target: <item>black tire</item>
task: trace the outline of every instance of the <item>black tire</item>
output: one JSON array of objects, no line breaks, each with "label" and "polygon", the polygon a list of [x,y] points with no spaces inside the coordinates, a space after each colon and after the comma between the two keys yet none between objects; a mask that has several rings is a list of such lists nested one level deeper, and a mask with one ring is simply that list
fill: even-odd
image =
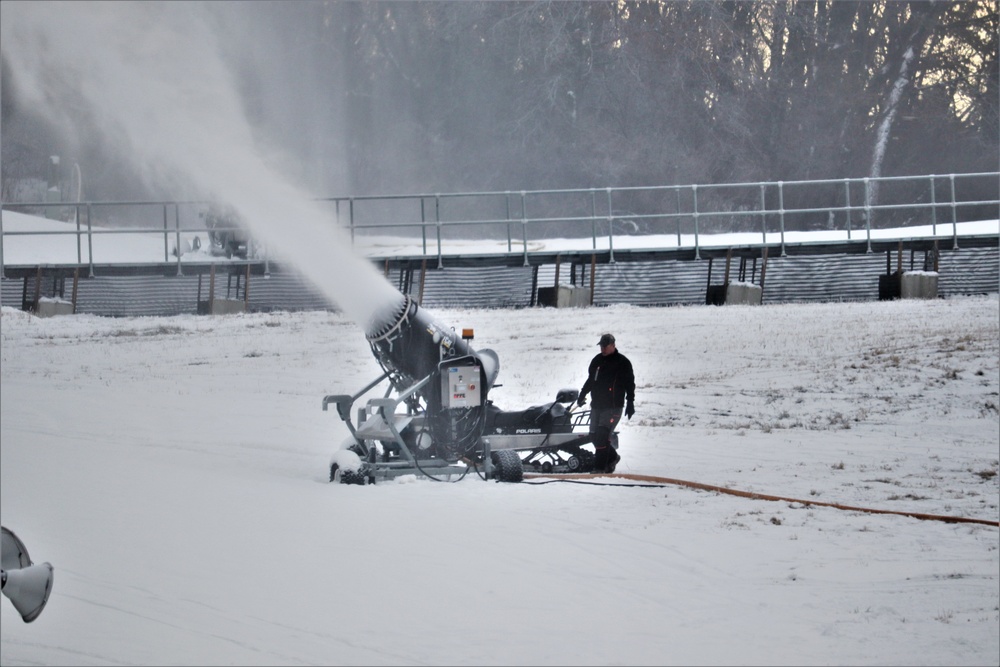
[{"label": "black tire", "polygon": [[341,470],[338,464],[334,463],[330,469],[330,482],[337,482],[344,484],[365,485],[369,483],[373,478],[369,464],[362,464],[360,468],[356,470]]},{"label": "black tire", "polygon": [[498,450],[491,453],[491,460],[494,466],[494,478],[498,481],[503,482],[518,483],[523,480],[523,464],[521,459],[515,450]]},{"label": "black tire", "polygon": [[369,481],[369,472],[367,464],[363,464],[357,471],[343,471],[340,480],[342,484],[367,485]]}]

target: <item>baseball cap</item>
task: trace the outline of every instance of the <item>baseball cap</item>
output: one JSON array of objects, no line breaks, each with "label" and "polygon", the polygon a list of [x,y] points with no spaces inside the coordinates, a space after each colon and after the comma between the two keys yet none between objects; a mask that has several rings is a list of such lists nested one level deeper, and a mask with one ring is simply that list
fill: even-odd
[{"label": "baseball cap", "polygon": [[611,333],[606,333],[601,336],[598,345],[603,347],[604,346],[615,343],[615,338]]}]

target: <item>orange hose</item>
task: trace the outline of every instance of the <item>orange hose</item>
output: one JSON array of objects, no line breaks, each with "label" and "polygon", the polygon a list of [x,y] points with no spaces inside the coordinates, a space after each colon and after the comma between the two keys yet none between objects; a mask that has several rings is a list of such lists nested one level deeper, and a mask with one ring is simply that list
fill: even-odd
[{"label": "orange hose", "polygon": [[626,473],[592,474],[552,474],[548,475],[525,473],[525,478],[543,477],[557,479],[590,479],[611,477],[636,481],[681,486],[759,500],[780,501],[876,514],[900,515],[923,520],[932,520],[950,523],[969,523],[1000,527],[1000,521],[929,514],[924,513],[878,509],[850,506],[837,503],[832,503],[750,492],[735,489],[676,479]]}]

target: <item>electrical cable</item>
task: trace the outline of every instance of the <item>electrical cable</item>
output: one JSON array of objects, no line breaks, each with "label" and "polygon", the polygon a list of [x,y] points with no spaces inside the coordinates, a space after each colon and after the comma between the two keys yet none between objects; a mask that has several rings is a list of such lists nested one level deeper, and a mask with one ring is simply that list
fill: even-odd
[{"label": "electrical cable", "polygon": [[468,473],[471,468],[467,466],[465,470],[458,479],[454,480],[448,479],[441,479],[428,472],[421,467],[418,459],[414,459],[415,467],[425,476],[433,481],[445,483],[455,483],[461,481]]},{"label": "electrical cable", "polygon": [[[465,470],[458,479],[455,480],[439,478],[428,472],[421,466],[418,458],[413,457],[413,461],[415,466],[423,475],[436,482],[449,483],[455,483],[461,481],[468,473],[471,468],[467,466]],[[419,436],[424,433],[431,433],[430,429],[426,427],[422,427],[418,433],[416,439],[419,440]]]}]

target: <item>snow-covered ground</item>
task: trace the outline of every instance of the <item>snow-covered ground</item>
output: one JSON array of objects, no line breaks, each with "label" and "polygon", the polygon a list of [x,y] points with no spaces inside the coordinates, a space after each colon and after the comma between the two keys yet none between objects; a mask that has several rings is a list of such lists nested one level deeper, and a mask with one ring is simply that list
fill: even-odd
[{"label": "snow-covered ground", "polygon": [[[635,487],[621,479],[505,485],[469,477],[451,484],[410,477],[371,486],[331,485],[327,465],[347,431],[320,403],[326,394],[357,392],[379,373],[358,323],[396,294],[365,257],[417,253],[396,239],[369,239],[353,248],[324,209],[258,144],[216,30],[198,3],[31,3],[3,2],[4,63],[18,75],[19,104],[33,105],[70,136],[96,130],[152,184],[186,186],[181,198],[230,202],[262,245],[296,266],[340,311],[160,318],[36,317],[7,307],[0,312],[0,520],[26,542],[34,559],[55,565],[55,587],[40,618],[24,625],[8,601],[0,601],[0,664],[524,664],[986,664],[1000,663],[999,506],[1000,312],[998,297],[760,306],[438,311],[436,320],[476,330],[475,346],[497,350],[503,369],[490,398],[504,408],[548,402],[561,387],[579,387],[600,333],[611,330],[638,370],[637,414],[621,428],[622,471],[792,498],[778,503],[669,484]],[[89,245],[73,235],[20,236],[18,214],[3,211],[3,262],[7,265],[87,262]],[[114,232],[93,237],[93,262],[163,262],[177,238]],[[936,521],[808,505],[808,501],[980,519],[995,525]],[[615,247],[672,247],[674,237],[616,237]],[[996,219],[970,231],[938,224],[935,235],[998,233]],[[759,242],[750,236],[700,240],[725,245]],[[48,83],[79,81],[69,95]],[[203,246],[180,261],[207,259]],[[483,252],[477,241],[456,251]]]},{"label": "snow-covered ground", "polygon": [[[90,316],[37,317],[5,307],[0,318],[0,495],[3,523],[25,541],[34,560],[55,565],[55,586],[48,606],[35,623],[23,624],[7,599],[0,603],[2,664],[707,664],[996,665],[1000,659],[1000,542],[996,525],[954,523],[733,496],[676,485],[623,487],[624,479],[594,479],[591,483],[501,484],[470,476],[451,484],[409,477],[368,487],[328,484],[328,460],[347,434],[333,412],[320,410],[324,394],[356,392],[379,373],[360,328],[342,314],[323,312],[109,319]],[[550,400],[560,387],[579,387],[600,333],[610,329],[637,369],[637,414],[621,427],[621,472],[659,476],[808,501],[998,521],[1000,303],[997,295],[954,299],[757,306],[436,311],[438,321],[476,329],[475,348],[494,348],[501,358],[500,384],[489,396],[510,410]]]}]

